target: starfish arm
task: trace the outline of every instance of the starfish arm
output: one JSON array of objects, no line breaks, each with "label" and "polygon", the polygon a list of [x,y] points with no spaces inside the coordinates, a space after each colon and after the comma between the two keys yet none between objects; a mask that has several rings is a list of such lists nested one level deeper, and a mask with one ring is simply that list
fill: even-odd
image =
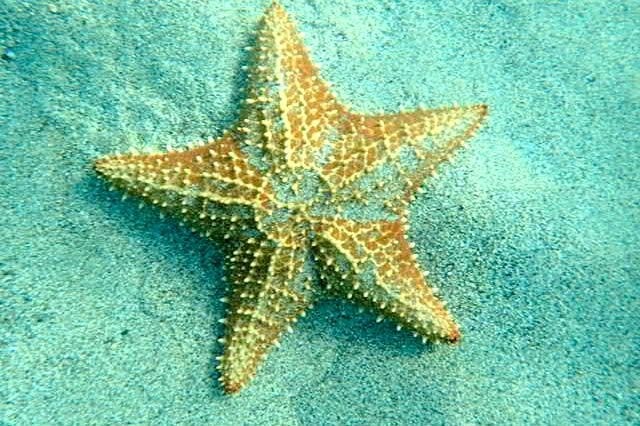
[{"label": "starfish arm", "polygon": [[260,241],[252,239],[239,245],[227,256],[230,263],[230,278],[233,288],[229,301],[228,314],[226,320],[226,334],[224,338],[224,352],[220,360],[221,381],[226,393],[234,393],[240,390],[253,376],[272,346],[277,345],[278,340],[284,331],[291,331],[291,327],[313,302],[314,294],[311,285],[311,273],[306,257],[307,250],[302,247],[290,247],[278,246],[266,239]]},{"label": "starfish arm", "polygon": [[218,140],[190,150],[144,155],[128,154],[104,157],[95,162],[94,167],[98,174],[130,193],[149,199],[152,203],[170,209],[180,208],[196,203],[217,203],[227,205],[244,205],[259,209],[267,209],[272,192],[268,183],[249,162],[243,152],[239,150],[230,134],[226,134]]},{"label": "starfish arm", "polygon": [[419,268],[409,242],[405,239],[403,225],[399,222],[381,222],[359,223],[340,219],[324,220],[318,230],[324,242],[319,250],[328,266],[322,276],[330,288],[347,298],[369,307],[381,315],[380,319],[387,317],[426,339],[454,342],[460,338],[459,328],[448,311],[425,280],[424,275]]},{"label": "starfish arm", "polygon": [[345,110],[330,92],[328,84],[321,79],[318,69],[312,62],[293,21],[279,4],[274,2],[266,12],[257,31],[257,45],[249,72],[249,82],[246,101],[248,105],[244,110],[241,129],[246,135],[246,142],[250,145],[261,147],[275,168],[284,167],[291,169],[298,168],[312,168],[315,161],[315,153],[326,144]]},{"label": "starfish arm", "polygon": [[487,108],[484,104],[467,107],[455,107],[429,110],[423,109],[386,115],[353,115],[350,120],[352,128],[335,145],[330,158],[322,171],[325,178],[335,190],[346,186],[382,165],[393,165],[407,184],[407,191],[413,190],[422,183],[427,174],[434,172],[437,166],[446,160],[472,136],[479,127],[487,113]]}]

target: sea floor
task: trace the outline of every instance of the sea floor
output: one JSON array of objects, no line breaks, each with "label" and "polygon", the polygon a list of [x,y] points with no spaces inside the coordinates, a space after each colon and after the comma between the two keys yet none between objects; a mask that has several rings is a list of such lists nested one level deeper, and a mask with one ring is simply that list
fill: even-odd
[{"label": "sea floor", "polygon": [[464,338],[458,346],[424,345],[411,335],[335,299],[321,302],[269,356],[254,382],[236,397],[222,395],[215,374],[225,290],[220,249],[132,199],[123,201],[97,178],[90,165],[95,158],[119,150],[177,146],[218,136],[236,117],[243,81],[238,72],[247,59],[245,47],[268,1],[1,1],[0,10],[0,423],[10,425],[136,424],[251,425],[311,425],[640,424],[640,261],[640,1],[571,1],[283,0],[283,5],[298,22],[313,57],[341,100],[362,112],[391,111],[415,105],[488,104],[492,112],[485,127],[412,205],[410,220],[415,251],[463,328]]}]

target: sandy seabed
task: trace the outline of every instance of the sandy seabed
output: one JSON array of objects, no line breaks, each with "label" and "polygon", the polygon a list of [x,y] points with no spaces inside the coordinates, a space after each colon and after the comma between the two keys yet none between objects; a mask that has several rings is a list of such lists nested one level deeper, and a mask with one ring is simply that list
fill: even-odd
[{"label": "sandy seabed", "polygon": [[119,150],[177,146],[217,136],[235,120],[243,83],[239,70],[247,59],[246,46],[267,1],[3,1],[0,5],[0,412],[2,424],[204,424],[213,425],[638,424],[639,410],[640,189],[640,2],[451,1],[282,1],[305,35],[310,52],[342,101],[361,111],[393,111],[407,106],[487,103],[492,111],[486,126],[411,206],[411,234],[421,264],[426,266],[462,327],[465,339],[458,346],[424,345],[410,335],[336,300],[326,300],[310,313],[270,356],[253,383],[237,397],[224,397],[216,383],[215,362],[224,309],[218,299],[225,294],[219,249],[154,211],[109,191],[89,167],[96,157]]}]

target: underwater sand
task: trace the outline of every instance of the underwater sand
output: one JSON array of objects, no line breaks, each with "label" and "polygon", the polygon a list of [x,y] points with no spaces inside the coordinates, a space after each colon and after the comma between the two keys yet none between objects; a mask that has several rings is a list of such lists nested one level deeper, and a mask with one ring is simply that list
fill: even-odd
[{"label": "underwater sand", "polygon": [[248,59],[244,48],[268,1],[3,1],[0,5],[0,378],[0,423],[10,425],[134,424],[303,425],[639,424],[640,420],[640,140],[640,1],[378,1],[282,0],[297,21],[313,57],[341,99],[360,111],[394,111],[406,106],[488,103],[492,111],[485,127],[412,205],[410,220],[417,253],[461,325],[465,337],[458,346],[424,345],[409,334],[337,300],[320,303],[268,358],[255,380],[237,397],[224,396],[217,384],[214,359],[220,352],[223,282],[219,248],[131,199],[124,202],[95,176],[90,166],[95,157],[128,148],[175,146],[217,136],[234,120],[243,83],[238,70]]}]

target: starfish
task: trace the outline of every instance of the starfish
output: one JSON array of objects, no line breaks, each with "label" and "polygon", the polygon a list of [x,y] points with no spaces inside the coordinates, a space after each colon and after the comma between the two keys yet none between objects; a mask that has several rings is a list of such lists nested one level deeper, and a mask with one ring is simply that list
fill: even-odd
[{"label": "starfish", "polygon": [[202,236],[221,242],[225,257],[225,275],[230,284],[229,296],[222,300],[227,303],[223,354],[219,358],[220,381],[226,393],[236,393],[250,381],[270,349],[323,294],[329,292],[352,301],[379,314],[378,321],[387,318],[425,340],[455,342],[461,337],[459,327],[426,280],[406,235],[408,205],[427,178],[474,134],[488,112],[485,105],[416,110],[374,115],[356,113],[337,100],[313,63],[292,20],[276,1],[266,11],[258,27],[255,46],[251,50],[246,95],[237,122],[218,139],[167,152],[119,154],[98,159],[94,166],[97,173],[118,187],[178,216]]}]

